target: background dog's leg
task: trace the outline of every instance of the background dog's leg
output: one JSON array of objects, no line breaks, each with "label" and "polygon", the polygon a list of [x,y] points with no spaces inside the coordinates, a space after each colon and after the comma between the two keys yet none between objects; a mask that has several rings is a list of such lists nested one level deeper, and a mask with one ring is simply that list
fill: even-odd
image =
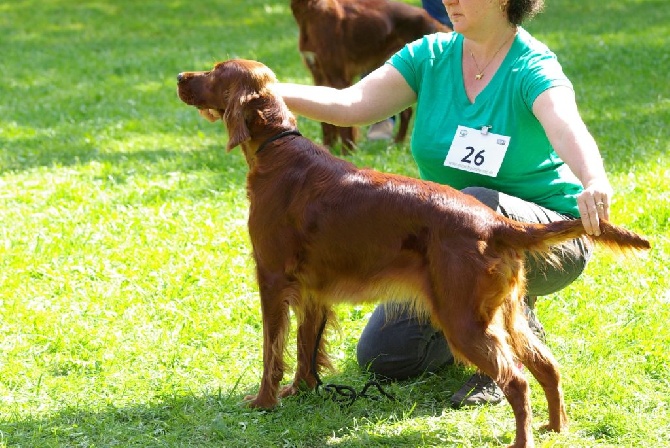
[{"label": "background dog's leg", "polygon": [[358,129],[355,127],[341,127],[336,129],[340,132],[339,133],[342,144],[342,148],[341,150],[343,155],[350,154],[356,147],[355,143],[358,137]]},{"label": "background dog's leg", "polygon": [[302,316],[298,315],[299,323],[297,337],[297,369],[293,383],[283,388],[280,394],[281,397],[297,394],[300,388],[314,389],[317,383],[316,374],[325,367],[331,370],[332,366],[325,350],[326,345],[325,332],[319,336],[319,331],[324,323],[333,324],[335,317],[330,306],[309,303],[302,311]]},{"label": "background dog's leg", "polygon": [[268,281],[269,275],[264,275],[259,269],[258,276],[260,293],[263,327],[263,374],[258,395],[245,397],[250,406],[261,408],[273,408],[278,402],[277,392],[285,370],[285,365],[283,357],[286,339],[289,327],[289,302],[285,297],[289,292],[286,283],[278,280]]},{"label": "background dog's leg", "polygon": [[322,122],[321,125],[322,129],[323,141],[323,145],[327,147],[332,150],[338,140],[338,128],[334,125]]},{"label": "background dog's leg", "polygon": [[[329,85],[323,73],[323,69],[321,66],[320,62],[314,53],[309,51],[303,51],[302,54],[304,62],[312,76],[314,85]],[[337,143],[338,137],[338,128],[332,124],[321,122],[322,134],[322,144],[330,149]]]},{"label": "background dog's leg", "polygon": [[[341,145],[341,153],[346,156],[355,150],[358,131],[357,127],[338,127],[336,129],[339,134]],[[340,70],[337,70],[333,67],[331,67],[325,84],[335,88],[342,89],[349,87],[353,84],[353,78],[344,73]]]},{"label": "background dog's leg", "polygon": [[412,108],[411,107],[404,110],[399,114],[400,120],[399,128],[395,137],[395,142],[398,143],[402,142],[405,140],[408,130],[410,121],[413,114]]},{"label": "background dog's leg", "polygon": [[[315,75],[315,84],[329,86],[338,89],[343,89],[353,85],[353,77],[347,73],[345,67],[341,67],[337,64],[332,64],[332,61],[318,61],[321,65],[321,72],[318,78]],[[332,149],[332,145],[336,143],[338,135],[341,143],[341,152],[345,156],[355,149],[358,130],[354,127],[334,127],[330,128],[328,124],[322,123],[322,127],[324,134],[324,144]],[[331,136],[330,132],[334,133]],[[325,142],[328,138],[328,143]]]}]

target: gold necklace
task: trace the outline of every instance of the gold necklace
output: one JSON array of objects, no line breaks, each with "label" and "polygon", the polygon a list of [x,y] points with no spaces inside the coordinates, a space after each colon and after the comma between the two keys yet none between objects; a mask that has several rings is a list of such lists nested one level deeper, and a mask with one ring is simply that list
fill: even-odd
[{"label": "gold necklace", "polygon": [[475,65],[478,71],[478,72],[475,76],[475,80],[481,80],[487,67],[490,65],[497,55],[502,49],[510,40],[510,39],[516,35],[516,30],[511,36],[507,38],[494,54],[486,65],[481,69],[479,67],[472,51],[473,50],[469,50],[470,54]]}]

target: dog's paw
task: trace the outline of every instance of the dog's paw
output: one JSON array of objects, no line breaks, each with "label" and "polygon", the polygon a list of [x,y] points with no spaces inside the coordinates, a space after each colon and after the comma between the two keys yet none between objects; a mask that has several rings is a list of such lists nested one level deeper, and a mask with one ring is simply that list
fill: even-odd
[{"label": "dog's paw", "polygon": [[545,424],[547,425],[541,425],[540,430],[542,432],[554,432],[558,433],[565,432],[567,429],[568,425],[565,423],[558,425]]},{"label": "dog's paw", "polygon": [[270,409],[274,408],[278,404],[278,400],[270,398],[271,399],[264,398],[259,395],[248,395],[244,397],[244,403],[248,406],[252,408],[259,409]]},{"label": "dog's paw", "polygon": [[295,386],[293,384],[289,385],[288,385],[281,388],[279,394],[280,398],[283,398],[296,395],[300,393],[300,388]]}]

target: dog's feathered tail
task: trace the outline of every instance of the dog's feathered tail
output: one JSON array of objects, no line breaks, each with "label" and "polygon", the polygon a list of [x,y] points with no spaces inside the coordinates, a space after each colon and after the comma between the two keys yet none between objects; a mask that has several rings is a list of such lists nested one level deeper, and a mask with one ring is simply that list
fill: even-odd
[{"label": "dog's feathered tail", "polygon": [[546,224],[531,224],[515,223],[511,226],[507,225],[500,228],[498,241],[501,245],[505,245],[518,249],[524,249],[537,254],[549,254],[552,247],[572,239],[584,236],[596,244],[602,245],[614,251],[647,250],[651,247],[647,239],[635,233],[621,227],[612,224],[604,220],[600,221],[601,235],[587,235],[580,219],[559,221]]}]

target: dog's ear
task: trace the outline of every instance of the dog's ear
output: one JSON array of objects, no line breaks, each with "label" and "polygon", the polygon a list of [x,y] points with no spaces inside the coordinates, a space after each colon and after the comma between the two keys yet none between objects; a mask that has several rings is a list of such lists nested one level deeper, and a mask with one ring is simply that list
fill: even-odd
[{"label": "dog's ear", "polygon": [[250,134],[244,118],[244,110],[241,97],[229,103],[228,108],[224,111],[223,120],[225,122],[229,137],[226,149],[229,152],[246,140],[250,139]]},{"label": "dog's ear", "polygon": [[242,93],[233,96],[234,100],[230,101],[228,108],[224,111],[223,118],[227,128],[229,136],[229,140],[226,149],[230,151],[242,143],[250,139],[250,132],[247,125],[248,113],[247,106],[250,101],[258,96],[258,94],[252,93]]},{"label": "dog's ear", "polygon": [[266,85],[277,81],[273,72],[266,66],[255,61],[247,61],[237,60],[232,63],[226,64],[227,72],[232,81],[224,84],[232,85],[228,98],[226,110],[224,111],[223,118],[229,134],[227,149],[229,151],[251,138],[247,123],[253,119],[253,108],[248,106],[252,101],[261,97],[267,93]]}]

